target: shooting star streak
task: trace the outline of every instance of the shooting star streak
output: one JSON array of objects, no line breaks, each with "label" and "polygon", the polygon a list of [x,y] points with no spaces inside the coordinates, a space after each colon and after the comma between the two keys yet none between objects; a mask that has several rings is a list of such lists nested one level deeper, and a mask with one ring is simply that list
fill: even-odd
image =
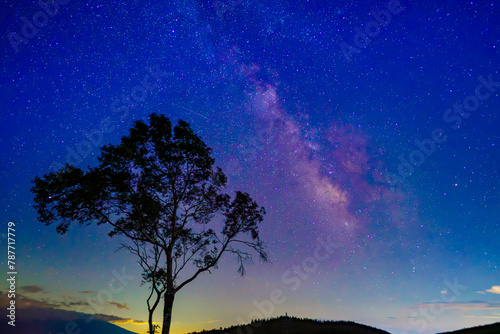
[{"label": "shooting star streak", "polygon": [[189,109],[179,105],[172,103],[172,104],[185,110],[197,115],[206,119],[208,120],[210,119],[206,117]]}]

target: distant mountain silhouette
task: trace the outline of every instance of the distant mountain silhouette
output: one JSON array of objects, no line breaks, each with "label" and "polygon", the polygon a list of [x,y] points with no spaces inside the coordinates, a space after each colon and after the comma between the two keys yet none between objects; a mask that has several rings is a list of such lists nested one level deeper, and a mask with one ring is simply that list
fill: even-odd
[{"label": "distant mountain silhouette", "polygon": [[277,318],[265,320],[261,322],[254,321],[249,325],[233,326],[225,329],[213,330],[198,332],[194,332],[189,334],[197,334],[201,333],[206,334],[389,334],[388,332],[375,328],[349,321],[323,321],[282,316]]},{"label": "distant mountain silhouette", "polygon": [[[88,323],[84,320],[74,320],[75,325],[67,325],[71,322],[64,320],[30,320],[28,321],[16,320],[16,326],[14,327],[7,324],[6,321],[2,321],[0,325],[0,333],[48,334],[72,333],[107,334],[137,334],[137,333],[129,331],[108,322],[100,320],[94,320]],[[73,326],[75,327],[64,328],[67,326]]]},{"label": "distant mountain silhouette", "polygon": [[500,322],[493,324],[475,327],[459,330],[450,332],[440,333],[443,334],[499,334],[500,332]]}]

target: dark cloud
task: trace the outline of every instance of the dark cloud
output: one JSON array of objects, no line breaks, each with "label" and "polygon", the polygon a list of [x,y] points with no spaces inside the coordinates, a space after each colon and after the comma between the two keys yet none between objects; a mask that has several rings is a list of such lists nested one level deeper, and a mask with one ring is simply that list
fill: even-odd
[{"label": "dark cloud", "polygon": [[96,313],[95,317],[97,320],[101,320],[116,324],[125,324],[129,323],[139,325],[148,323],[145,321],[119,317],[113,315],[97,314]]},{"label": "dark cloud", "polygon": [[[51,301],[44,299],[36,299],[28,297],[18,293],[16,293],[16,308],[27,308],[31,307],[42,308],[49,308],[53,307],[56,308],[61,306],[61,302]],[[0,307],[5,307],[9,304],[10,300],[5,292],[0,292]]]},{"label": "dark cloud", "polygon": [[115,306],[119,309],[129,309],[128,305],[127,304],[127,303],[108,302],[106,302],[106,304]]},{"label": "dark cloud", "polygon": [[70,301],[62,302],[61,301],[60,306],[70,307],[79,306],[86,306],[89,304],[85,301],[81,300],[74,300],[76,301]]},{"label": "dark cloud", "polygon": [[[34,320],[56,320],[71,321],[81,319],[87,320],[89,322],[95,319],[120,324],[130,323],[135,324],[142,324],[146,323],[145,321],[104,314],[96,314],[82,313],[60,309],[57,307],[70,306],[88,306],[88,304],[82,301],[61,302],[57,302],[46,300],[38,300],[18,294],[16,294],[16,309],[22,309],[23,319],[27,321]],[[0,307],[6,307],[10,301],[6,293],[0,291]],[[110,304],[122,309],[129,309],[127,304],[109,302],[106,304]]]},{"label": "dark cloud", "polygon": [[23,286],[19,288],[20,291],[26,293],[41,293],[41,292],[45,293],[46,291],[41,287],[37,285],[26,285],[28,286]]},{"label": "dark cloud", "polygon": [[472,300],[474,301],[454,302],[424,302],[419,304],[416,308],[423,307],[430,307],[431,305],[435,305],[440,306],[446,309],[456,309],[465,311],[476,310],[490,310],[488,309],[500,310],[500,302],[492,301]]}]

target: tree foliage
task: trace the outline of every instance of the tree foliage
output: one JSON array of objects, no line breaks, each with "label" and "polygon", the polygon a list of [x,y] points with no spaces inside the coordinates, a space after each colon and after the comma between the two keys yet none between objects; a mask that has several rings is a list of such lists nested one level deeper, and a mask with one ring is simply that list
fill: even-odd
[{"label": "tree foliage", "polygon": [[123,137],[119,145],[106,145],[102,148],[98,166],[85,171],[67,164],[62,170],[34,178],[32,190],[40,221],[47,225],[57,224],[56,231],[61,234],[66,233],[71,223],[88,224],[106,224],[110,226],[109,236],[119,235],[126,237],[124,247],[139,257],[139,262],[144,270],[143,280],[150,284],[157,297],[165,296],[163,333],[169,333],[172,301],[177,292],[204,272],[216,268],[222,255],[228,252],[236,257],[240,274],[245,274],[245,265],[252,262],[252,250],[256,251],[263,261],[267,261],[267,254],[259,237],[259,226],[266,212],[247,193],[236,191],[233,200],[224,190],[228,181],[222,170],[214,165],[212,151],[193,131],[187,122],[180,121],[173,128],[169,119],[162,115],[150,114],[149,125],[141,121],[136,121],[127,136]]}]

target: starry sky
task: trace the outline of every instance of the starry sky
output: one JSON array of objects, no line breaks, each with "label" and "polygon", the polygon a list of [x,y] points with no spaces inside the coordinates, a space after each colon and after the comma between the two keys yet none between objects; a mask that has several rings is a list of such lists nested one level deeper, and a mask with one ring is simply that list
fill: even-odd
[{"label": "starry sky", "polygon": [[[119,142],[134,122],[154,112],[164,114],[173,121],[186,120],[212,149],[216,162],[228,176],[228,191],[246,190],[268,212],[260,230],[272,263],[256,263],[240,278],[234,258],[223,258],[218,270],[203,275],[176,296],[171,332],[176,334],[243,323],[256,316],[274,317],[284,314],[320,319],[352,320],[397,333],[432,333],[500,321],[500,195],[499,115],[500,105],[500,4],[496,1],[362,1],[284,0],[75,1],[61,0],[55,8],[32,1],[17,1],[0,4],[1,48],[0,138],[1,248],[6,249],[8,221],[16,222],[18,304],[26,316],[63,317],[75,311],[90,314],[141,334],[147,330],[146,287],[140,287],[140,268],[132,255],[118,249],[121,239],[108,237],[106,226],[72,227],[64,237],[37,221],[30,181],[36,176],[57,170],[67,162],[82,168],[96,165],[100,145]],[[6,284],[4,280],[0,297],[5,301]],[[0,257],[2,268],[6,268],[6,257]]]}]

